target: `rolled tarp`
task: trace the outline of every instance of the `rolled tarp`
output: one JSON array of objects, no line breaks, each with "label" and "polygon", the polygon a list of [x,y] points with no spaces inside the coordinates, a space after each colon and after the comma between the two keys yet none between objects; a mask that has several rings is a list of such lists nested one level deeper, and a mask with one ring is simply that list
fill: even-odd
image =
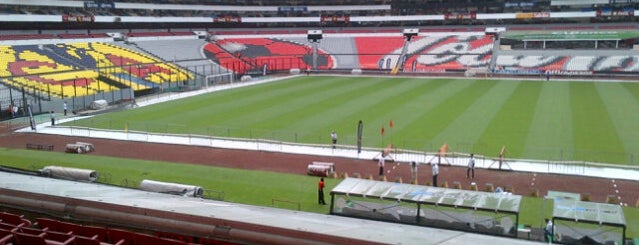
[{"label": "rolled tarp", "polygon": [[203,193],[202,187],[197,186],[174,183],[157,181],[152,180],[148,180],[144,179],[140,184],[139,189],[147,191],[170,194],[191,197],[202,197]]},{"label": "rolled tarp", "polygon": [[47,166],[40,170],[40,173],[44,176],[55,178],[71,180],[78,181],[82,181],[95,182],[98,178],[98,173],[94,170],[74,168],[69,167],[53,166]]}]

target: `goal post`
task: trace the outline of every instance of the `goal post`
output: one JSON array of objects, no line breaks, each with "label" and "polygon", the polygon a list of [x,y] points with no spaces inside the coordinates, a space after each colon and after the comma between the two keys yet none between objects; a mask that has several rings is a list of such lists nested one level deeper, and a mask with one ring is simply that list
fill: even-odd
[{"label": "goal post", "polygon": [[205,77],[206,87],[210,85],[223,84],[229,84],[234,82],[235,78],[235,74],[233,73],[222,73],[218,74],[208,75]]}]

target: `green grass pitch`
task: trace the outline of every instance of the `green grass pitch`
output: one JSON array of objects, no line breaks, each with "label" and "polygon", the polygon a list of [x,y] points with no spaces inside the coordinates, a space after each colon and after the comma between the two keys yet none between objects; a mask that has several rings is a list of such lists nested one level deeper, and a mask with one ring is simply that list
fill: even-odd
[{"label": "green grass pitch", "polygon": [[[589,161],[622,164],[637,164],[639,149],[639,83],[621,82],[592,82],[525,80],[493,80],[469,79],[310,76],[294,78],[270,83],[223,91],[121,112],[111,113],[72,123],[81,126],[173,133],[183,133],[235,137],[258,138],[295,142],[330,144],[330,131],[335,130],[339,135],[339,144],[356,145],[357,121],[362,120],[364,124],[363,146],[382,147],[391,143],[398,148],[435,152],[445,142],[453,152],[471,152],[488,156],[496,156],[503,145],[509,150],[507,157],[532,159]],[[385,134],[381,135],[382,126]]]}]

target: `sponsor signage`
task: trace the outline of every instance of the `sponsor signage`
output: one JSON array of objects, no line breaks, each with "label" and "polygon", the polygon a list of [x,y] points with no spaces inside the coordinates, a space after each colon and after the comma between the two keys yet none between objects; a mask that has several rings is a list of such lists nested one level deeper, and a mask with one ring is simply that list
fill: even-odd
[{"label": "sponsor signage", "polygon": [[[493,73],[498,74],[521,75],[540,75],[544,73],[544,71],[536,69],[522,69],[507,67],[503,68],[505,69],[494,70]],[[566,75],[570,76],[579,75],[591,75],[594,73],[591,71],[575,71],[555,70],[548,70],[549,74],[556,75]]]},{"label": "sponsor signage", "polygon": [[93,16],[85,16],[67,15],[62,15],[62,22],[93,22],[95,21],[95,17]]},{"label": "sponsor signage", "polygon": [[341,22],[345,23],[350,22],[350,16],[346,15],[322,15],[321,18],[321,22]]},{"label": "sponsor signage", "polygon": [[634,16],[634,9],[625,9],[621,10],[607,9],[601,9],[596,12],[597,17],[603,17],[622,16]]},{"label": "sponsor signage", "polygon": [[476,13],[477,12],[473,11],[468,13],[452,14],[444,14],[445,20],[465,20],[476,19]]},{"label": "sponsor signage", "polygon": [[542,18],[550,18],[550,13],[548,12],[529,12],[527,13],[516,13],[515,15],[516,19],[525,19]]},{"label": "sponsor signage", "polygon": [[524,8],[529,7],[534,7],[535,5],[535,3],[533,2],[506,2],[505,4],[504,2],[504,7],[507,8],[513,8],[520,7]]},{"label": "sponsor signage", "polygon": [[218,23],[240,23],[242,22],[241,17],[229,16],[222,16],[218,17],[213,17],[213,22]]},{"label": "sponsor signage", "polygon": [[308,12],[308,7],[306,6],[279,6],[278,8],[278,12]]},{"label": "sponsor signage", "polygon": [[84,7],[86,8],[90,8],[97,9],[95,8],[109,9],[113,9],[115,8],[114,3],[110,3],[94,2],[90,2],[86,1],[88,2],[84,2]]}]

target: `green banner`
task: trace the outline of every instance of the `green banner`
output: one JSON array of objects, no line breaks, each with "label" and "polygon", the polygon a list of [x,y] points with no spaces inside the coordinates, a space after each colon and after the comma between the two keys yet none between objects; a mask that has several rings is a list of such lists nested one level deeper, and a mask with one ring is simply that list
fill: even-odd
[{"label": "green banner", "polygon": [[511,31],[502,34],[502,38],[520,40],[619,40],[630,39],[639,37],[639,31],[617,31],[584,30],[580,31]]}]

